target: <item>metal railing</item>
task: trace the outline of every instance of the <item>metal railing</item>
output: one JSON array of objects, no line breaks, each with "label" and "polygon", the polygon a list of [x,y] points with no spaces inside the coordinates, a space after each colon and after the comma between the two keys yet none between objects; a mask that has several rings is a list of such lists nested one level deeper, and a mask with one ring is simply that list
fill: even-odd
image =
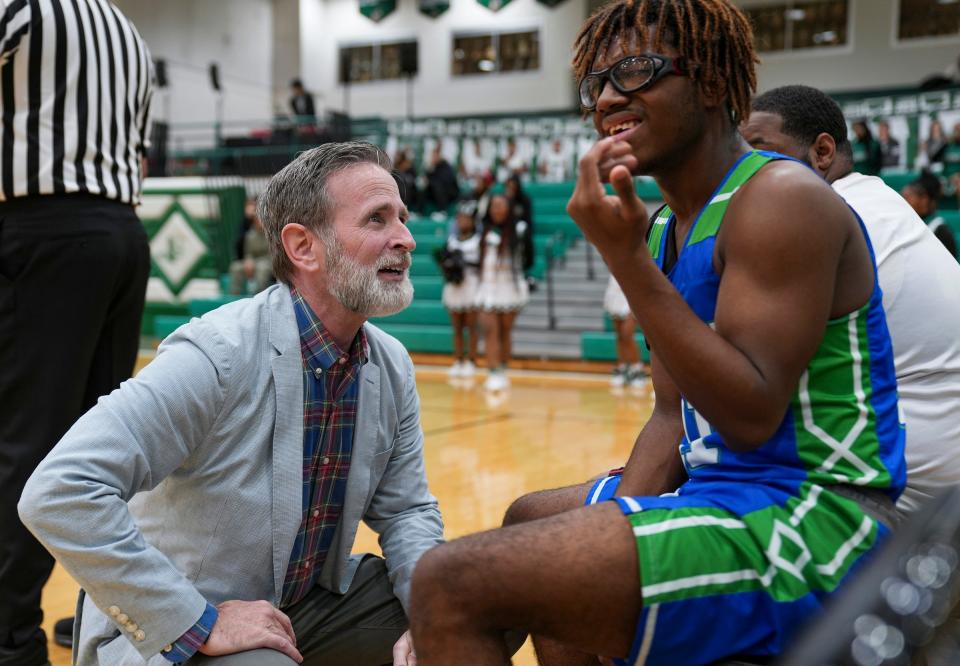
[{"label": "metal railing", "polygon": [[553,274],[554,250],[555,245],[553,237],[548,241],[545,247],[546,251],[546,263],[544,280],[546,285],[548,326],[549,330],[556,330],[557,322],[555,312],[555,289],[553,281]]}]

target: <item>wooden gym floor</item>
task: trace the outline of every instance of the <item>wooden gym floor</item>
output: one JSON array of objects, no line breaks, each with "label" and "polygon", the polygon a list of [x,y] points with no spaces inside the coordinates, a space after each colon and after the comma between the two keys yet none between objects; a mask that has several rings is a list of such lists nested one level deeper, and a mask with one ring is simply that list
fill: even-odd
[{"label": "wooden gym floor", "polygon": [[[512,499],[531,491],[574,484],[624,463],[639,429],[649,416],[653,405],[649,388],[610,389],[606,376],[522,371],[511,374],[512,386],[507,393],[490,398],[482,388],[483,373],[473,380],[447,380],[445,368],[417,366],[428,480],[444,516],[447,539],[498,526]],[[44,592],[45,629],[50,637],[55,620],[72,615],[78,587],[58,565]],[[378,552],[375,535],[362,525],[355,550]],[[69,666],[70,652],[50,642],[50,658],[53,666]],[[514,658],[516,666],[532,666],[536,663],[529,641]]]}]

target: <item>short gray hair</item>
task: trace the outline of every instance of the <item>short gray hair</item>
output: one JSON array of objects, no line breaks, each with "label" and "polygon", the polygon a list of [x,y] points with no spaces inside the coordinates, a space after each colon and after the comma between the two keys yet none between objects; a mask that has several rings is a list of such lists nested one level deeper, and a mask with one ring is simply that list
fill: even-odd
[{"label": "short gray hair", "polygon": [[296,159],[273,176],[258,200],[258,213],[269,245],[274,275],[278,281],[289,285],[293,267],[283,247],[281,236],[282,229],[289,223],[298,223],[319,233],[324,233],[332,213],[333,202],[327,190],[327,181],[330,176],[349,167],[365,163],[375,164],[390,172],[392,168],[391,160],[378,146],[364,142],[342,142],[325,144],[302,153]]}]

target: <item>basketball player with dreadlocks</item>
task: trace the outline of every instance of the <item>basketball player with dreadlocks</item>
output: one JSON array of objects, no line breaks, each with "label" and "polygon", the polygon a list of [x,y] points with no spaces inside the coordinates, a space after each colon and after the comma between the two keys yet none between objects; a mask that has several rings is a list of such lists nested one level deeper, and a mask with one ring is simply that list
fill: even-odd
[{"label": "basketball player with dreadlocks", "polygon": [[[748,20],[727,0],[614,0],[589,18],[577,38],[573,63],[582,103],[601,137],[579,164],[578,184],[567,210],[604,257],[651,344],[656,405],[621,476],[601,480],[589,494],[583,487],[541,496],[541,518],[466,537],[430,550],[420,561],[413,580],[411,620],[419,664],[508,664],[502,632],[518,628],[543,637],[554,650],[539,653],[544,664],[597,664],[597,654],[624,663],[697,666],[735,657],[764,657],[781,653],[791,636],[856,569],[891,529],[894,502],[904,486],[903,430],[898,419],[893,361],[870,244],[857,217],[813,170],[777,154],[752,151],[738,133],[738,123],[748,115],[756,62]],[[651,223],[633,188],[632,173],[654,176],[667,204]],[[579,500],[609,499],[549,515],[577,495]],[[611,182],[617,195],[607,197],[603,182]]]}]

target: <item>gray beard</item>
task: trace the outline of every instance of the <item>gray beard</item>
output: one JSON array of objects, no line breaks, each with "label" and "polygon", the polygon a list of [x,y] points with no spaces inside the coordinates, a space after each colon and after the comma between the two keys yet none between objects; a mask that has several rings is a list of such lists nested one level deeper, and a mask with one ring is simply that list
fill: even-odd
[{"label": "gray beard", "polygon": [[333,231],[323,234],[327,272],[328,292],[348,310],[366,317],[378,317],[392,315],[404,309],[412,302],[414,289],[407,274],[400,282],[386,282],[379,279],[378,270],[400,259],[410,264],[410,252],[401,252],[395,255],[380,257],[374,266],[366,266],[347,256]]}]

